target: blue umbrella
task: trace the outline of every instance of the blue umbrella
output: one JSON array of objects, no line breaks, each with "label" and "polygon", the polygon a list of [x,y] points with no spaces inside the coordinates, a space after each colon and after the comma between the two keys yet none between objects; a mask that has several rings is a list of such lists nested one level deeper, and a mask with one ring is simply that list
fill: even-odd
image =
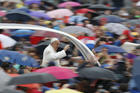
[{"label": "blue umbrella", "polygon": [[28,21],[34,19],[32,17],[25,12],[20,10],[11,10],[13,11],[9,11],[6,15],[6,18],[7,16],[8,20],[15,21],[19,21],[23,22]]},{"label": "blue umbrella", "polygon": [[4,50],[0,50],[0,60],[2,60],[4,62],[14,63],[26,66],[35,67],[39,67],[39,65],[37,61],[31,57],[20,53],[15,51]]},{"label": "blue umbrella", "polygon": [[11,10],[14,11],[22,11],[28,13],[32,12],[26,7],[21,7],[23,8],[18,8]]},{"label": "blue umbrella", "polygon": [[120,17],[115,15],[100,15],[100,16],[93,18],[96,20],[100,20],[102,18],[106,18],[108,23],[118,23],[126,21],[126,19]]},{"label": "blue umbrella", "polygon": [[26,30],[20,29],[22,30],[18,30],[11,32],[11,35],[15,37],[28,37],[35,33],[35,31],[31,30]]},{"label": "blue umbrella", "polygon": [[47,20],[50,20],[51,19],[48,15],[43,12],[39,11],[32,11],[28,14],[31,16],[38,18],[43,18]]},{"label": "blue umbrella", "polygon": [[40,1],[42,0],[26,0],[23,2],[27,5],[30,5],[34,3],[36,4],[40,4]]},{"label": "blue umbrella", "polygon": [[69,23],[82,23],[83,19],[84,20],[89,18],[82,16],[71,16],[69,20]]},{"label": "blue umbrella", "polygon": [[126,51],[120,47],[112,45],[102,45],[96,48],[95,49],[96,52],[101,52],[102,50],[102,48],[107,48],[108,49],[108,53],[126,53]]}]

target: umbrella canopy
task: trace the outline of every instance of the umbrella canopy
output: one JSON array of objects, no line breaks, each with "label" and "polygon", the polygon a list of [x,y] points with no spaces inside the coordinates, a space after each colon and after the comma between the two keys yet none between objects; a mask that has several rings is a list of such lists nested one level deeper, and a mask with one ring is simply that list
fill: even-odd
[{"label": "umbrella canopy", "polygon": [[34,19],[32,17],[25,12],[23,11],[16,11],[15,10],[8,12],[5,16],[9,19],[7,20],[15,21],[19,21],[23,22],[28,21]]},{"label": "umbrella canopy", "polygon": [[118,23],[126,21],[126,19],[120,17],[115,15],[102,15],[95,17],[94,20],[100,20],[102,18],[106,18],[108,23]]},{"label": "umbrella canopy", "polygon": [[76,10],[76,13],[80,13],[84,14],[89,12],[94,13],[95,11],[87,8],[84,8]]},{"label": "umbrella canopy", "polygon": [[6,11],[0,11],[0,17],[5,16],[6,15]]},{"label": "umbrella canopy", "polygon": [[102,10],[110,10],[115,9],[113,7],[109,7],[101,4],[97,4],[95,5],[91,5],[87,8],[91,9]]},{"label": "umbrella canopy", "polygon": [[31,16],[38,18],[43,18],[47,20],[48,20],[52,19],[45,13],[41,11],[32,11],[28,14]]},{"label": "umbrella canopy", "polygon": [[40,1],[42,0],[26,0],[23,2],[27,5],[30,5],[34,3],[36,4],[40,4]]},{"label": "umbrella canopy", "polygon": [[52,18],[62,18],[66,16],[72,16],[74,14],[71,10],[67,9],[57,9],[55,10],[54,10],[47,12],[47,15]]},{"label": "umbrella canopy", "polygon": [[108,49],[108,53],[126,53],[126,51],[120,47],[112,45],[102,45],[96,48],[95,49],[96,52],[101,52],[102,50],[102,48],[107,48]]},{"label": "umbrella canopy", "polygon": [[57,6],[62,8],[65,7],[70,6],[74,7],[81,6],[81,4],[77,2],[68,1],[63,3],[62,3]]},{"label": "umbrella canopy", "polygon": [[26,7],[21,7],[23,8],[18,8],[11,10],[14,11],[22,11],[28,13],[30,13],[32,11],[30,10]]},{"label": "umbrella canopy", "polygon": [[69,69],[60,67],[52,66],[53,67],[48,67],[36,70],[35,72],[43,73],[47,73],[51,74],[58,79],[69,79],[79,76],[71,70]]},{"label": "umbrella canopy", "polygon": [[129,28],[124,25],[117,23],[109,23],[105,25],[105,28],[107,28],[107,31],[115,33],[119,35],[121,35],[125,30],[129,30]]},{"label": "umbrella canopy", "polygon": [[15,77],[12,78],[8,83],[8,85],[14,85],[25,84],[38,83],[45,83],[55,81],[57,81],[57,79],[53,76],[51,74],[43,73],[36,73],[32,72],[32,73],[25,74]]},{"label": "umbrella canopy", "polygon": [[78,71],[79,72],[79,76],[84,78],[93,79],[102,79],[113,80],[117,80],[117,77],[115,73],[109,70],[97,67],[86,67],[88,68],[83,68]]},{"label": "umbrella canopy", "polygon": [[[34,83],[32,84],[28,84],[16,85],[18,86],[30,88],[38,88],[39,86],[39,84],[38,83]],[[21,76],[18,74],[8,74],[9,76],[14,77]]]},{"label": "umbrella canopy", "polygon": [[82,16],[71,16],[69,19],[69,23],[84,23],[82,21],[89,18]]},{"label": "umbrella canopy", "polygon": [[34,59],[31,57],[24,54],[22,54],[18,52],[6,50],[0,50],[0,56],[1,54],[0,59],[1,60],[4,62],[7,62],[14,63],[27,66],[34,67],[39,67],[39,63]]},{"label": "umbrella canopy", "polygon": [[0,76],[1,74],[0,79],[1,81],[0,86],[0,93],[1,93],[1,92],[4,93],[4,92],[1,91],[4,91],[6,89],[14,89],[16,87],[14,86],[7,86],[7,81],[8,83],[11,78],[10,76],[1,69],[0,70]]},{"label": "umbrella canopy", "polygon": [[133,51],[132,50],[136,49],[137,46],[140,46],[140,44],[133,43],[129,42],[125,42],[121,47],[126,51],[129,53]]},{"label": "umbrella canopy", "polygon": [[71,34],[78,34],[85,33],[89,35],[90,36],[92,36],[94,33],[89,29],[84,27],[78,26],[68,26],[63,28],[62,27],[61,31]]},{"label": "umbrella canopy", "polygon": [[84,92],[80,92],[75,90],[69,89],[61,89],[57,90],[51,90],[44,93],[82,93]]},{"label": "umbrella canopy", "polygon": [[139,73],[140,69],[140,57],[136,57],[134,60],[134,65],[133,66],[132,73],[134,80],[136,84],[136,86],[140,91],[140,71]]},{"label": "umbrella canopy", "polygon": [[2,43],[2,47],[5,48],[11,47],[15,45],[17,42],[13,39],[12,38],[2,34],[0,34],[0,42]]},{"label": "umbrella canopy", "polygon": [[140,24],[140,19],[135,19],[131,20],[129,20],[126,22],[134,26],[138,24]]},{"label": "umbrella canopy", "polygon": [[35,33],[36,32],[32,30],[28,30],[24,29],[26,30],[21,29],[21,30],[12,31],[11,34],[12,36],[17,37],[28,37]]},{"label": "umbrella canopy", "polygon": [[0,0],[0,2],[10,2],[17,3],[21,3],[21,0]]}]

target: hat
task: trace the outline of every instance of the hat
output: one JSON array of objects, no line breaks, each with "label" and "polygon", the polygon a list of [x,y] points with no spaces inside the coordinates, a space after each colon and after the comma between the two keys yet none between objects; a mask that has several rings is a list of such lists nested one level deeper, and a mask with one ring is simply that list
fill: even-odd
[{"label": "hat", "polygon": [[52,38],[50,43],[52,43],[56,41],[60,41],[56,38]]}]

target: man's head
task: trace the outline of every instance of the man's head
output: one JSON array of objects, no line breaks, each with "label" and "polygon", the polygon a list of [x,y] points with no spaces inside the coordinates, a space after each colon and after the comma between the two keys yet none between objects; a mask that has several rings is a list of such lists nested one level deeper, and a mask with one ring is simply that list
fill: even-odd
[{"label": "man's head", "polygon": [[55,50],[57,50],[59,46],[60,42],[57,38],[52,38],[50,43]]}]

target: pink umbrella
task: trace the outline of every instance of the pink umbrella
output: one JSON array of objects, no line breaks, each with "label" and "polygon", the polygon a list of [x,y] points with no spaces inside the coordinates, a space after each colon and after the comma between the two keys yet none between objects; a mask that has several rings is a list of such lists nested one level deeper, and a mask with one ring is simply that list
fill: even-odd
[{"label": "pink umbrella", "polygon": [[70,69],[60,67],[52,66],[50,67],[48,67],[36,70],[34,72],[44,73],[48,73],[51,74],[58,79],[69,79],[79,76]]},{"label": "pink umbrella", "polygon": [[4,11],[0,11],[0,16],[5,16],[6,14],[6,12]]},{"label": "pink umbrella", "polygon": [[65,2],[58,5],[58,7],[62,7],[60,8],[70,6],[74,7],[81,6],[81,4],[77,2],[67,1],[69,2]]},{"label": "pink umbrella", "polygon": [[52,18],[62,18],[66,16],[72,16],[74,14],[71,10],[67,9],[58,9],[48,12],[47,13],[48,16]]}]

